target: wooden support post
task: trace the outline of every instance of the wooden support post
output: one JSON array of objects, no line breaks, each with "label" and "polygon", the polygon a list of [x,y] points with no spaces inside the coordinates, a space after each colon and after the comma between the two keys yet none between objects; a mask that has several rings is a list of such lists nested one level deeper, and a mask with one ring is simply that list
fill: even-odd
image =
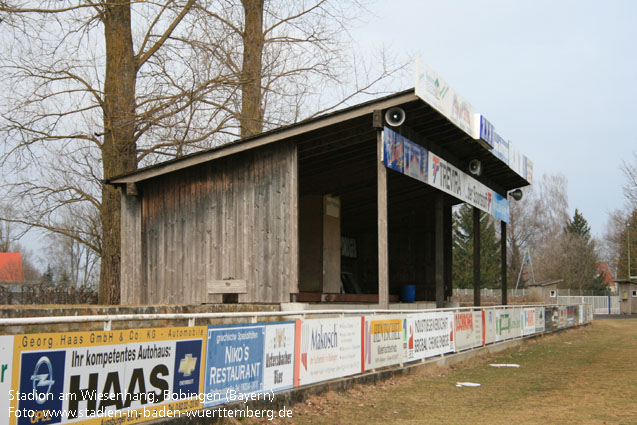
[{"label": "wooden support post", "polygon": [[473,206],[473,237],[474,241],[473,248],[473,275],[474,297],[474,306],[480,306],[480,210]]},{"label": "wooden support post", "polygon": [[436,308],[444,308],[444,297],[445,293],[444,288],[445,281],[444,277],[445,261],[445,250],[444,237],[445,231],[444,226],[445,222],[444,217],[444,195],[442,192],[438,192],[435,196],[435,263]]},{"label": "wooden support post", "polygon": [[452,256],[453,252],[452,249],[452,206],[445,203],[444,208],[444,288],[445,286],[444,294],[445,300],[450,301],[453,295],[452,268],[453,266]]},{"label": "wooden support post", "polygon": [[378,286],[379,304],[381,309],[387,309],[389,300],[389,280],[388,239],[388,228],[387,175],[387,171],[383,163],[383,134],[382,130],[377,130],[377,150],[378,154],[377,169],[377,181],[378,233]]},{"label": "wooden support post", "polygon": [[507,231],[506,233],[507,227],[506,222],[501,221],[501,258],[502,292],[502,305],[507,305]]}]

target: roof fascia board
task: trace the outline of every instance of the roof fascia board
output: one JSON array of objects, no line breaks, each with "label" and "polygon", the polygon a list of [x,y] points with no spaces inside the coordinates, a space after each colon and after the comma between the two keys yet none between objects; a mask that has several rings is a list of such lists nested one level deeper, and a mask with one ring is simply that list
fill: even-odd
[{"label": "roof fascia board", "polygon": [[348,111],[331,115],[295,125],[283,130],[244,142],[234,143],[206,152],[175,162],[171,162],[164,165],[159,164],[148,169],[143,169],[137,172],[110,180],[110,184],[117,184],[136,183],[162,175],[241,152],[292,137],[315,130],[369,114],[375,110],[388,108],[420,99],[412,92],[397,97],[376,102]]}]

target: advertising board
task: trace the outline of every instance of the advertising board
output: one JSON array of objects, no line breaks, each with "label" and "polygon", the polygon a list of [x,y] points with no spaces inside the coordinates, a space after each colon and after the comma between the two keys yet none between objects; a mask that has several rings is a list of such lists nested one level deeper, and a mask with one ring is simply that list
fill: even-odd
[{"label": "advertising board", "polygon": [[543,307],[536,307],[535,310],[535,332],[539,333],[540,332],[544,332],[545,328],[545,308]]},{"label": "advertising board", "polygon": [[464,312],[456,312],[454,318],[456,351],[460,351],[482,345],[483,334],[482,325],[482,311],[466,311]]},{"label": "advertising board", "polygon": [[558,309],[558,328],[563,328],[567,326],[567,307],[565,306],[559,306]]},{"label": "advertising board", "polygon": [[476,122],[476,115],[473,106],[448,85],[447,82],[428,66],[423,64],[418,57],[416,60],[416,71],[415,94],[435,109],[474,139],[480,139],[479,126]]},{"label": "advertising board", "polygon": [[13,352],[14,336],[0,336],[0,421],[8,422],[9,417],[10,399],[10,392],[12,389],[13,363]]},{"label": "advertising board", "polygon": [[300,342],[297,346],[298,352],[294,355],[297,360],[295,364],[295,386],[308,384],[360,373],[364,368],[362,364],[362,329],[365,320],[361,317],[353,317],[351,318],[316,319],[303,320],[301,323]]},{"label": "advertising board", "polygon": [[446,353],[455,351],[454,330],[454,312],[427,312],[425,313],[413,314],[408,316],[408,361],[418,360]]},{"label": "advertising board", "polygon": [[384,127],[383,136],[383,162],[385,166],[422,182],[427,182],[427,169],[428,163],[427,159],[428,151],[423,147],[415,143],[387,127]]},{"label": "advertising board", "polygon": [[241,395],[264,392],[271,390],[276,391],[292,387],[294,383],[294,353],[296,330],[296,322],[275,322],[244,325],[208,326],[204,390],[206,397],[204,407],[225,403]]},{"label": "advertising board", "polygon": [[547,331],[552,331],[556,325],[556,321],[554,324],[554,308],[552,307],[546,307],[545,310],[545,317],[544,324],[545,322],[544,330]]},{"label": "advertising board", "polygon": [[575,325],[575,307],[573,306],[567,306],[566,309],[566,325],[567,327],[571,327]]},{"label": "advertising board", "polygon": [[535,332],[535,308],[523,308],[522,311],[522,335],[524,336],[532,334]]},{"label": "advertising board", "polygon": [[458,199],[482,210],[505,222],[509,220],[509,203],[507,199],[499,195],[491,189],[465,173],[447,161],[429,151],[428,158],[429,163],[427,168],[429,173],[427,183],[446,193],[450,194]]},{"label": "advertising board", "polygon": [[[14,366],[12,387],[17,390],[15,397],[10,397],[9,423],[21,425],[40,423],[44,424],[73,423],[90,424],[118,422],[135,423],[162,417],[162,413],[198,409],[202,404],[198,396],[201,391],[202,358],[206,326],[179,328],[154,328],[107,331],[54,333],[19,335],[15,337],[13,362]],[[18,396],[28,394],[32,397]]]},{"label": "advertising board", "polygon": [[519,337],[522,335],[521,313],[521,309],[517,308],[512,308],[510,309],[500,309],[496,310],[496,341],[501,341],[512,338]]},{"label": "advertising board", "polygon": [[409,353],[407,331],[407,319],[403,319],[399,316],[366,316],[364,326],[364,341],[363,345],[364,349],[364,369],[367,370],[403,363],[407,358]]},{"label": "advertising board", "polygon": [[489,344],[495,342],[496,324],[496,314],[495,309],[482,309],[483,321],[483,345]]}]

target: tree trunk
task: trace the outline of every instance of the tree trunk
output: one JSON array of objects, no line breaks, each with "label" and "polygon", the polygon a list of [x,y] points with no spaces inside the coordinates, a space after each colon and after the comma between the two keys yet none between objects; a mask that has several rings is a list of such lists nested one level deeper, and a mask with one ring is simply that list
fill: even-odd
[{"label": "tree trunk", "polygon": [[[112,0],[104,3],[104,13],[102,17],[104,25],[106,49],[106,67],[104,89],[104,139],[102,149],[104,179],[136,169],[136,145],[134,137],[135,127],[135,92],[136,70],[132,38],[130,4],[129,0]],[[102,224],[101,268],[99,294],[99,304],[118,304],[120,300],[120,196],[119,191],[109,186],[104,185],[102,191],[102,202],[100,212]]]},{"label": "tree trunk", "polygon": [[243,60],[241,80],[242,106],[240,119],[241,137],[248,137],[261,132],[263,127],[262,90],[261,86],[262,66],[262,59],[264,44],[263,24],[264,0],[242,0],[245,17],[245,25],[243,35]]}]

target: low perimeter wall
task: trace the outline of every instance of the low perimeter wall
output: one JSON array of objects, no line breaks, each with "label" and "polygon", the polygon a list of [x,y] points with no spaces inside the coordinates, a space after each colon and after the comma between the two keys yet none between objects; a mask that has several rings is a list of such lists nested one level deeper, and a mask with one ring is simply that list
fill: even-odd
[{"label": "low perimeter wall", "polygon": [[[204,409],[219,411],[222,405],[245,400],[270,401],[279,392],[389,367],[402,366],[439,356],[591,322],[594,314],[590,305],[543,306],[509,306],[413,311],[329,311],[226,313],[134,314],[0,319],[0,329],[23,329],[23,333],[0,336],[0,424],[130,424],[175,417],[188,418],[188,412]],[[103,326],[98,330],[75,331],[80,323]]]}]

